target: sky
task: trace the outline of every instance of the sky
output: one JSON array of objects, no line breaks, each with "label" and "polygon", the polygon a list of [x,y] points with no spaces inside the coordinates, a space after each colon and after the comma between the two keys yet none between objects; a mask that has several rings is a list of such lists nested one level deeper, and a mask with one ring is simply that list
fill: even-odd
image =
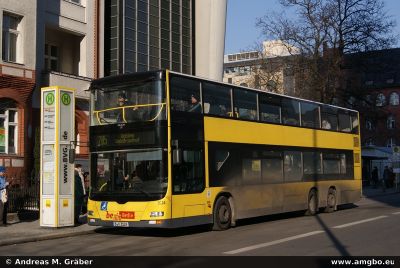
[{"label": "sky", "polygon": [[[230,54],[253,49],[256,43],[262,40],[261,33],[259,29],[255,25],[256,19],[263,16],[270,11],[280,11],[281,9],[278,0],[228,0],[226,39],[225,42],[225,54]],[[400,35],[400,0],[383,0],[388,15],[392,16],[397,22],[397,26],[395,29],[396,33]],[[400,42],[398,42],[398,47],[400,47]]]}]

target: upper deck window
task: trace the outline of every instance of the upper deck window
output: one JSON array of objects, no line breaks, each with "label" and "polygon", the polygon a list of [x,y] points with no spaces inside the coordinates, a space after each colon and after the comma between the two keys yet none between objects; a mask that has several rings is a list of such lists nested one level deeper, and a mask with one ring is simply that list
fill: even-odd
[{"label": "upper deck window", "polygon": [[96,89],[92,91],[92,125],[101,125],[114,124],[129,123],[141,121],[148,121],[165,120],[166,116],[166,103],[164,90],[161,81],[152,81],[146,82],[134,83],[112,86]]},{"label": "upper deck window", "polygon": [[346,132],[351,132],[351,122],[350,115],[347,113],[343,111],[340,111],[338,115],[339,121],[339,131]]},{"label": "upper deck window", "polygon": [[260,121],[273,123],[277,123],[277,124],[281,123],[281,97],[272,95],[260,94],[259,97],[260,120]]},{"label": "upper deck window", "polygon": [[301,125],[307,127],[316,128],[320,128],[320,122],[319,105],[312,103],[301,102],[301,118],[302,122]]},{"label": "upper deck window", "polygon": [[204,107],[204,112],[205,114],[221,116],[226,117],[232,117],[231,93],[231,89],[228,87],[211,83],[202,83]]},{"label": "upper deck window", "polygon": [[173,76],[171,79],[171,110],[178,111],[200,113],[202,112],[200,88],[200,82],[190,79],[181,77],[177,77]]},{"label": "upper deck window", "polygon": [[337,109],[332,107],[326,106],[322,106],[321,115],[321,125],[322,129],[330,130],[334,130],[337,131],[338,129],[338,120],[337,113],[338,113]]},{"label": "upper deck window", "polygon": [[282,102],[282,119],[283,123],[287,125],[298,126],[300,125],[300,118],[299,101],[294,100],[290,99],[283,99]]},{"label": "upper deck window", "polygon": [[234,102],[235,114],[238,118],[250,120],[257,120],[257,93],[246,90],[239,89],[235,89],[234,92]]},{"label": "upper deck window", "polygon": [[352,133],[357,134],[359,133],[359,123],[358,114],[355,112],[350,112],[352,128]]}]

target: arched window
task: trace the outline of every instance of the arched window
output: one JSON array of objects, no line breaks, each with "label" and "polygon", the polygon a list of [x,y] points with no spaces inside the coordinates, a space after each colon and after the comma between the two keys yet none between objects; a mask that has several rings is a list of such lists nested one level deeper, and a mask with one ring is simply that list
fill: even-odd
[{"label": "arched window", "polygon": [[389,138],[386,143],[387,148],[388,147],[392,147],[396,146],[396,142],[395,138]]},{"label": "arched window", "polygon": [[376,105],[377,107],[381,107],[385,105],[386,105],[386,97],[381,93],[377,95],[376,101]]},{"label": "arched window", "polygon": [[17,154],[18,136],[18,111],[16,107],[16,103],[12,100],[3,98],[5,99],[0,99],[0,154]]},{"label": "arched window", "polygon": [[372,99],[371,95],[366,95],[363,100],[362,103],[363,106],[366,107],[372,105],[373,101],[372,103]]},{"label": "arched window", "polygon": [[347,100],[349,108],[352,108],[354,105],[356,101],[355,97],[351,96],[348,98],[348,102]]},{"label": "arched window", "polygon": [[389,99],[390,105],[394,106],[398,106],[400,101],[399,100],[399,96],[397,92],[392,92],[390,95],[390,101]]},{"label": "arched window", "polygon": [[395,116],[393,115],[389,115],[387,119],[387,128],[390,129],[395,129],[396,121]]},{"label": "arched window", "polygon": [[374,126],[371,120],[367,119],[366,118],[365,124],[365,128],[368,130],[373,130]]}]

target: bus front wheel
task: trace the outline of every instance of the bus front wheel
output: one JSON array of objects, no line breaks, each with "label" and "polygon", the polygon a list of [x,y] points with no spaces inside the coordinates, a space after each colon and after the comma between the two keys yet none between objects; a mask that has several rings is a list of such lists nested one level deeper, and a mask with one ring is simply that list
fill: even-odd
[{"label": "bus front wheel", "polygon": [[222,196],[216,201],[213,216],[213,230],[215,230],[219,231],[228,229],[231,225],[232,215],[232,211],[228,198],[224,196]]},{"label": "bus front wheel", "polygon": [[318,194],[316,190],[314,189],[313,189],[309,192],[308,201],[308,209],[307,207],[306,215],[312,216],[317,214],[319,206],[318,205]]}]

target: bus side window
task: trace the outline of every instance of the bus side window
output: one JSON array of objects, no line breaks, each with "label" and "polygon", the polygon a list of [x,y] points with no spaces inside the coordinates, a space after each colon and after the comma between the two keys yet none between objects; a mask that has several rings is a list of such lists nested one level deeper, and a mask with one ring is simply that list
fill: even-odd
[{"label": "bus side window", "polygon": [[234,89],[234,102],[235,112],[237,112],[235,116],[236,117],[243,119],[252,120],[257,120],[257,93],[248,91],[249,90],[238,89]]},{"label": "bus side window", "polygon": [[302,154],[301,152],[291,151],[285,151],[284,154],[284,178],[285,182],[290,182],[301,181],[302,179],[303,172],[302,171]]},{"label": "bus side window", "polygon": [[289,99],[283,99],[282,102],[282,118],[283,124],[295,126],[299,126],[300,124],[300,119],[299,102],[295,100]]},{"label": "bus side window", "polygon": [[351,122],[350,115],[343,112],[339,112],[339,117],[338,115],[339,123],[339,131],[346,132],[351,132]]},{"label": "bus side window", "polygon": [[174,165],[173,174],[173,189],[174,193],[180,194],[189,193],[196,193],[200,192],[204,190],[205,184],[203,162],[203,151],[199,150],[183,150],[182,154],[183,162],[179,165]]},{"label": "bus side window", "polygon": [[277,96],[272,95],[262,94],[260,92],[259,97],[260,117],[260,121],[280,124],[281,122],[281,98]]},{"label": "bus side window", "polygon": [[224,117],[228,117],[232,114],[231,99],[231,89],[228,87],[206,82],[202,84],[203,92],[203,99],[204,103],[210,103],[209,115],[215,115]]},{"label": "bus side window", "polygon": [[307,127],[315,128],[319,128],[320,127],[320,123],[319,106],[316,104],[311,103],[301,102],[301,118],[302,120],[301,125]]},{"label": "bus side window", "polygon": [[351,122],[352,132],[354,134],[358,134],[359,128],[358,114],[354,112],[351,112],[350,114],[351,118]]},{"label": "bus side window", "polygon": [[[175,111],[188,112],[201,112],[201,108],[200,101],[201,101],[200,94],[200,82],[186,78],[182,77],[178,77],[172,76],[170,84],[171,84],[171,110]],[[198,102],[194,104],[194,98]]]},{"label": "bus side window", "polygon": [[262,177],[263,183],[267,184],[272,183],[282,183],[283,181],[283,172],[282,153],[278,151],[269,151],[266,150],[262,151]]},{"label": "bus side window", "polygon": [[324,129],[337,131],[338,129],[338,122],[337,109],[332,107],[321,106],[321,128]]}]

